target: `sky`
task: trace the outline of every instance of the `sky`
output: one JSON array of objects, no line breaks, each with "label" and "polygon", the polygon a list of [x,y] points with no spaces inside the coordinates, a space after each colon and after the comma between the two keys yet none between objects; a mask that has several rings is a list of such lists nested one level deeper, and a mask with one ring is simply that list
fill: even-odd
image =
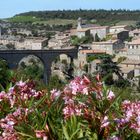
[{"label": "sky", "polygon": [[49,10],[53,10],[74,9],[111,9],[129,9],[131,10],[136,9],[140,9],[140,0],[0,0],[0,18],[6,18],[14,16],[16,14],[17,14],[30,11],[36,11]]}]

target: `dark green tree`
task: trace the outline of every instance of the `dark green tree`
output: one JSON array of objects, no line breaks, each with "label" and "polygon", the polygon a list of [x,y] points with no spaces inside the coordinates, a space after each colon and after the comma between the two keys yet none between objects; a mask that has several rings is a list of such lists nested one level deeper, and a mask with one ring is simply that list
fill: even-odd
[{"label": "dark green tree", "polygon": [[13,76],[13,73],[10,69],[9,71],[8,65],[6,61],[2,59],[0,59],[0,90],[3,90],[1,89],[6,88],[6,86],[10,83]]},{"label": "dark green tree", "polygon": [[95,37],[94,41],[96,42],[99,42],[101,40],[96,32]]},{"label": "dark green tree", "polygon": [[123,79],[120,73],[121,72],[119,66],[118,68],[117,63],[112,61],[112,56],[108,55],[105,55],[101,57],[101,63],[99,65],[99,69],[100,67],[99,72],[104,79],[107,84],[112,84],[110,83],[114,84],[112,83],[113,81],[113,73],[115,73],[118,77],[118,79]]}]

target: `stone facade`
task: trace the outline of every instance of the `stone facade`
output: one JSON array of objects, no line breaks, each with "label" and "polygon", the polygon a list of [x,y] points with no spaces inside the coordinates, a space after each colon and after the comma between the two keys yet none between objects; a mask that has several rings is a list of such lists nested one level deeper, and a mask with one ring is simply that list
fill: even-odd
[{"label": "stone facade", "polygon": [[117,26],[114,26],[110,27],[109,32],[112,33],[116,33],[126,30],[130,30],[130,27],[127,25],[121,25]]},{"label": "stone facade", "polygon": [[100,39],[102,39],[106,37],[106,36],[109,32],[109,27],[107,26],[102,26],[91,24],[85,24],[87,25],[82,24],[82,20],[80,17],[78,20],[77,31],[77,35],[79,38],[83,38],[82,37],[90,35],[91,34],[94,38],[96,34],[98,35]]},{"label": "stone facade", "polygon": [[87,36],[91,35],[90,34],[90,30],[88,29],[78,29],[77,32],[77,36],[80,38]]},{"label": "stone facade", "polygon": [[93,51],[94,50],[98,50],[103,51],[108,54],[112,55],[116,53],[122,46],[119,42],[118,40],[108,40],[110,41],[100,42],[93,42],[91,47]]},{"label": "stone facade", "polygon": [[135,40],[134,40],[130,42],[128,42],[126,43],[127,53],[127,57],[130,59],[140,60],[140,38]]},{"label": "stone facade", "polygon": [[34,37],[32,38],[26,38],[24,41],[20,42],[16,42],[15,45],[16,49],[27,49],[36,50],[40,50],[44,48],[47,44],[48,40],[47,38],[42,38]]},{"label": "stone facade", "polygon": [[106,37],[106,36],[109,32],[109,27],[107,26],[101,26],[97,27],[94,27],[90,29],[90,33],[94,38],[96,34],[97,34],[100,39],[102,39]]}]

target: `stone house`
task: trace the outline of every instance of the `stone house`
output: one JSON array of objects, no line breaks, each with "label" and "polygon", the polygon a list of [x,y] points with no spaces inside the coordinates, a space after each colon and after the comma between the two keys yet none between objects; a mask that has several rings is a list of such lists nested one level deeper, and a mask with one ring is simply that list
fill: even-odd
[{"label": "stone house", "polygon": [[118,26],[113,26],[109,28],[109,33],[116,33],[126,30],[128,30],[129,32],[130,28],[128,25],[120,25]]},{"label": "stone house", "polygon": [[140,29],[136,29],[134,30],[129,32],[129,36],[131,37],[135,37],[136,38],[140,37]]},{"label": "stone house", "polygon": [[98,50],[103,51],[108,54],[112,55],[116,53],[118,51],[119,51],[120,48],[122,48],[122,44],[118,41],[120,40],[108,40],[108,41],[94,42],[93,42],[91,46],[92,50]]},{"label": "stone house", "polygon": [[78,20],[77,33],[77,35],[79,38],[90,35],[91,34],[94,38],[96,34],[97,34],[100,39],[102,39],[106,37],[106,36],[109,32],[109,27],[107,26],[101,26],[93,24],[84,24],[83,25],[82,20],[80,17]]},{"label": "stone house", "polygon": [[134,69],[132,67],[128,67],[122,66],[121,68],[120,66],[121,73],[123,77],[123,78],[128,79],[133,79],[134,75]]},{"label": "stone house", "polygon": [[133,40],[130,42],[126,42],[125,47],[126,45],[127,51],[127,57],[130,59],[140,60],[140,38]]},{"label": "stone house", "polygon": [[128,77],[133,77],[131,76],[135,77],[140,75],[140,60],[126,59],[126,60],[120,63],[119,66],[121,68],[122,72],[123,73],[131,75],[130,74],[132,75]]},{"label": "stone house", "polygon": [[17,50],[18,49],[25,49],[38,50],[42,49],[47,45],[48,39],[47,38],[35,37],[32,37],[24,39],[24,41],[20,42],[16,42],[15,46]]},{"label": "stone house", "polygon": [[56,34],[55,36],[48,41],[48,48],[55,49],[59,49],[64,48],[69,46],[70,38],[70,36],[66,34]]},{"label": "stone house", "polygon": [[90,34],[90,29],[86,28],[84,29],[79,29],[77,30],[77,34],[78,38],[82,38],[83,37],[91,35]]},{"label": "stone house", "polygon": [[102,39],[106,37],[106,36],[109,32],[109,27],[107,26],[96,26],[98,27],[94,27],[90,28],[90,33],[94,38],[96,34],[97,34],[100,39]]}]

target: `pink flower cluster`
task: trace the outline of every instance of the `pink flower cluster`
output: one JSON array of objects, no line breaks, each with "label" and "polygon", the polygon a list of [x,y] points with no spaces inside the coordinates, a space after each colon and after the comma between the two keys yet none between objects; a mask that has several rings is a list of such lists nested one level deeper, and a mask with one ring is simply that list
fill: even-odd
[{"label": "pink flower cluster", "polygon": [[85,94],[83,95],[88,95],[88,87],[90,83],[90,81],[85,75],[84,78],[77,77],[73,80],[72,80],[68,86],[72,91],[72,94],[75,95],[78,93]]},{"label": "pink flower cluster", "polygon": [[65,87],[64,90],[63,98],[65,106],[63,109],[63,113],[65,117],[65,119],[68,118],[73,115],[80,116],[83,114],[84,107],[85,109],[86,107],[85,103],[83,103],[75,99],[80,95],[87,96],[89,92],[89,89],[90,81],[85,75],[83,78],[77,77],[73,80],[70,83],[70,84]]},{"label": "pink flower cluster", "polygon": [[0,120],[0,128],[3,130],[2,135],[1,137],[0,135],[0,140],[18,140],[18,136],[14,128],[14,127],[18,122],[23,121],[23,117],[27,116],[29,110],[25,108],[19,108],[13,113],[8,114],[5,118],[4,118]]},{"label": "pink flower cluster", "polygon": [[51,95],[50,97],[52,101],[53,101],[59,98],[61,94],[61,91],[56,89],[54,89],[50,91]]},{"label": "pink flower cluster", "polygon": [[3,90],[0,94],[0,102],[6,99],[8,99],[8,96]]},{"label": "pink flower cluster", "polygon": [[106,100],[112,101],[115,97],[114,93],[110,90],[109,89],[105,95],[104,95],[102,90],[103,88],[103,86],[98,77],[98,81],[99,80],[96,85],[92,85],[91,81],[85,76],[83,78],[77,77],[73,80],[71,81],[69,85],[67,85],[64,89],[64,95],[63,99],[65,104],[65,106],[63,110],[63,115],[64,113],[65,118],[67,118],[73,115],[81,116],[83,114],[83,110],[87,108],[86,102],[88,102],[88,99],[87,101],[82,103],[76,99],[80,96],[87,96],[87,98],[90,98],[90,95],[94,93],[95,95],[96,93],[96,99],[101,100],[108,99]]},{"label": "pink flower cluster", "polygon": [[33,97],[35,98],[39,98],[43,96],[43,93],[40,91],[38,91],[34,90],[34,84],[30,82],[24,82],[20,81],[16,83],[15,86],[10,88],[8,93],[6,93],[2,91],[0,94],[0,102],[4,100],[8,100],[12,108],[14,105],[14,104],[20,100],[20,101],[24,101],[28,100]]},{"label": "pink flower cluster", "polygon": [[130,128],[131,128],[137,131],[137,133],[139,133],[140,135],[140,101],[135,102],[131,102],[127,100],[125,100],[122,104],[122,108],[124,115],[123,113],[124,118],[122,119],[121,120],[121,124],[125,124],[128,123]]}]

